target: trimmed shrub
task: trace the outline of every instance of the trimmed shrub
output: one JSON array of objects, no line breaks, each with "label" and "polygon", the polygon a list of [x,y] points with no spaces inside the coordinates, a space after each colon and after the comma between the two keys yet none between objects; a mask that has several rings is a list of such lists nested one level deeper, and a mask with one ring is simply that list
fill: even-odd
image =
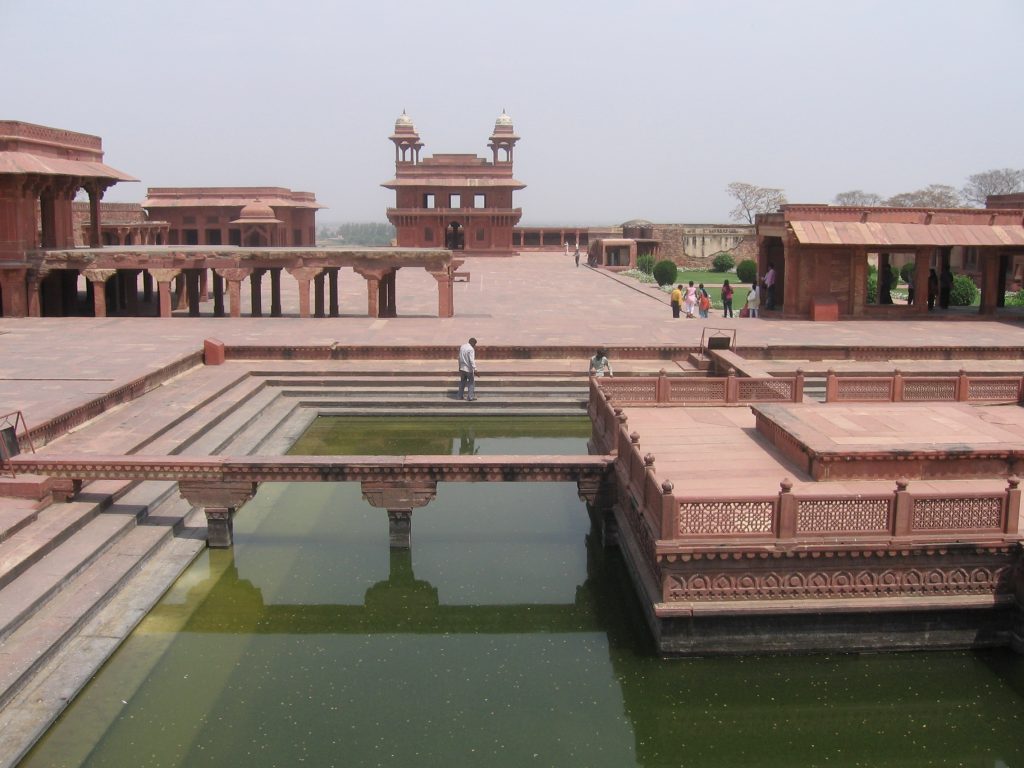
[{"label": "trimmed shrub", "polygon": [[901,279],[904,283],[908,282],[915,272],[916,266],[914,262],[908,262],[901,267],[899,271]]},{"label": "trimmed shrub", "polygon": [[979,295],[979,289],[970,277],[963,275],[954,275],[950,293],[950,306],[968,306],[972,305]]},{"label": "trimmed shrub", "polygon": [[737,278],[740,283],[751,284],[757,279],[757,265],[755,261],[751,259],[740,261],[736,268],[736,272]]},{"label": "trimmed shrub", "polygon": [[731,254],[724,252],[720,252],[713,257],[712,264],[712,271],[717,272],[727,272],[732,270],[735,265],[735,260]]},{"label": "trimmed shrub", "polygon": [[867,281],[867,291],[866,302],[870,304],[876,304],[878,301],[878,278],[877,271],[869,270]]},{"label": "trimmed shrub", "polygon": [[674,282],[678,271],[675,263],[669,260],[663,260],[655,265],[653,269],[653,274],[657,283],[661,286],[668,285]]},{"label": "trimmed shrub", "polygon": [[649,275],[653,274],[655,263],[655,259],[653,255],[649,254],[644,254],[637,257],[637,269],[640,271]]}]

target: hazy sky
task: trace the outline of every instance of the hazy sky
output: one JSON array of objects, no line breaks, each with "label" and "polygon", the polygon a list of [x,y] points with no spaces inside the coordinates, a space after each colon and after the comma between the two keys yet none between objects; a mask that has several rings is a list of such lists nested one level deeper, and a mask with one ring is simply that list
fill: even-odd
[{"label": "hazy sky", "polygon": [[0,76],[0,116],[102,136],[106,162],[142,180],[108,190],[107,201],[141,201],[148,186],[271,185],[312,192],[328,207],[319,221],[382,221],[394,194],[378,185],[394,176],[394,150],[387,138],[405,108],[426,144],[423,153],[466,152],[490,157],[486,141],[502,108],[512,116],[519,140],[514,175],[528,186],[515,197],[525,224],[616,224],[637,216],[661,222],[726,222],[732,203],[724,189],[731,180],[783,188],[791,202],[829,202],[837,192],[858,188],[887,196],[938,182],[960,187],[971,172],[1024,165],[1024,2],[1018,0],[741,1],[469,0],[390,1],[131,0],[0,0],[0,37],[5,65]]}]

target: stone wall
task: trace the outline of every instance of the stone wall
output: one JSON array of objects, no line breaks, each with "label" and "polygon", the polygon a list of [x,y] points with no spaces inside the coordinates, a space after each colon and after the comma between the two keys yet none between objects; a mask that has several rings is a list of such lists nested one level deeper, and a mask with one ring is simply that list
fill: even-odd
[{"label": "stone wall", "polygon": [[706,269],[710,268],[713,257],[720,252],[727,252],[732,254],[737,262],[749,258],[756,260],[757,249],[753,226],[738,225],[696,224],[655,224],[654,237],[661,241],[660,250],[661,257],[674,261],[677,265],[687,268]]}]

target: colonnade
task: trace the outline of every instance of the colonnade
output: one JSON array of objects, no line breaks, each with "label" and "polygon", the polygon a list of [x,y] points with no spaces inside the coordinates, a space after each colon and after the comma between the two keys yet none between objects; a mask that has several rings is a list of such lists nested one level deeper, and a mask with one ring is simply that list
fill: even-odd
[{"label": "colonnade", "polygon": [[[212,296],[214,317],[241,317],[243,283],[248,281],[251,316],[264,317],[264,278],[270,281],[270,317],[282,316],[282,282],[284,273],[294,280],[298,291],[298,313],[300,317],[339,317],[339,268],[347,266],[366,281],[368,316],[385,318],[397,316],[397,270],[416,266],[426,270],[437,282],[439,318],[454,316],[453,272],[460,262],[453,264],[450,251],[439,249],[391,249],[269,248],[144,246],[38,251],[32,254],[39,266],[7,271],[2,277],[4,297],[23,290],[27,298],[20,313],[3,312],[9,316],[29,316],[74,314],[79,274],[87,279],[86,298],[97,318],[119,311],[134,313],[156,293],[160,317],[171,317],[174,310],[187,310],[190,316],[199,316],[201,303]],[[139,275],[142,281],[140,302]]]}]

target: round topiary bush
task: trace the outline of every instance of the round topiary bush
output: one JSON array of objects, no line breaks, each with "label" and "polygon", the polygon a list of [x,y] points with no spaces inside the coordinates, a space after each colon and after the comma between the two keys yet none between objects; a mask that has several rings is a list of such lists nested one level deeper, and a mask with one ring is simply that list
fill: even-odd
[{"label": "round topiary bush", "polygon": [[757,265],[755,261],[751,259],[740,261],[736,268],[737,279],[742,283],[750,284],[756,281],[757,275]]},{"label": "round topiary bush", "polygon": [[900,276],[903,282],[907,283],[911,278],[915,272],[916,266],[914,262],[908,262],[901,267],[899,271]]},{"label": "round topiary bush", "polygon": [[735,260],[731,254],[724,252],[720,252],[713,257],[712,264],[712,271],[717,272],[729,272],[735,265]]},{"label": "round topiary bush", "polygon": [[677,267],[675,263],[669,260],[663,260],[655,265],[653,269],[653,275],[658,284],[662,286],[671,284],[675,281],[677,273]]},{"label": "round topiary bush", "polygon": [[637,257],[637,269],[642,272],[649,275],[653,273],[655,262],[654,256],[650,254],[644,254]]},{"label": "round topiary bush", "polygon": [[964,275],[957,275],[953,277],[953,281],[950,292],[950,305],[955,306],[971,306],[978,297],[979,290],[971,278]]}]

